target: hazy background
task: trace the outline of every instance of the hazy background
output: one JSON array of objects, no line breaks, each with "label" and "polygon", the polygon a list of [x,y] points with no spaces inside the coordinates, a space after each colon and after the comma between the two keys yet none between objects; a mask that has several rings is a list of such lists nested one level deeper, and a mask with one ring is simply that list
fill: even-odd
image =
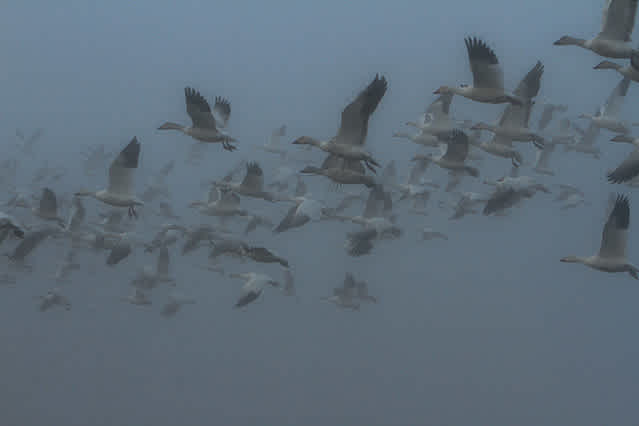
[{"label": "hazy background", "polygon": [[[263,299],[242,312],[231,309],[242,283],[193,268],[207,253],[183,258],[172,248],[172,267],[181,291],[199,300],[168,321],[158,315],[164,289],[154,293],[154,306],[148,309],[120,303],[137,268],[156,259],[140,252],[114,269],[105,268],[102,257],[86,256],[87,265],[64,290],[74,306],[71,311],[38,312],[33,298],[49,289],[60,253],[50,242],[30,259],[36,270],[13,287],[0,288],[0,368],[4,385],[0,389],[0,422],[4,425],[482,425],[636,425],[639,421],[639,344],[636,337],[639,285],[626,275],[602,273],[558,262],[561,255],[594,253],[598,249],[609,190],[632,191],[605,183],[603,176],[630,148],[606,143],[611,134],[601,131],[602,160],[558,150],[550,162],[558,175],[544,182],[578,184],[593,205],[563,212],[546,194],[535,197],[507,218],[472,216],[450,223],[432,202],[429,217],[400,214],[405,233],[400,241],[379,244],[370,256],[352,259],[343,250],[344,234],[355,226],[324,222],[275,236],[261,229],[250,239],[277,250],[292,263],[298,287],[298,302],[267,288]],[[241,158],[260,160],[268,175],[278,161],[253,148],[267,141],[273,127],[288,124],[286,143],[303,134],[324,138],[335,134],[342,108],[379,72],[389,80],[389,90],[372,118],[367,145],[379,160],[396,159],[403,175],[416,146],[390,138],[405,120],[414,119],[433,98],[432,91],[441,85],[472,81],[463,40],[466,35],[480,35],[493,46],[504,68],[507,87],[513,87],[538,59],[546,65],[539,100],[567,104],[569,117],[593,112],[620,79],[616,72],[591,70],[602,58],[575,47],[554,47],[551,42],[566,34],[587,38],[599,32],[603,0],[578,0],[522,2],[487,0],[482,2],[366,1],[255,1],[231,2],[113,1],[100,6],[80,1],[31,1],[6,3],[0,18],[0,133],[8,155],[14,155],[15,129],[46,128],[36,160],[22,159],[20,173],[25,182],[45,160],[68,167],[69,173],[54,189],[63,193],[105,184],[104,174],[89,182],[83,176],[79,152],[100,142],[118,150],[135,134],[143,144],[139,192],[146,177],[173,156],[178,164],[170,179],[175,209],[192,224],[212,221],[185,211],[185,203],[202,196],[201,180],[221,177]],[[187,123],[183,90],[189,84],[211,100],[216,95],[228,97],[233,107],[229,131],[241,141],[235,154],[208,145],[204,162],[196,168],[183,162],[193,142],[184,136],[154,130],[165,120]],[[342,281],[346,270],[365,280],[381,302],[352,313],[318,301]],[[456,97],[452,109],[457,118],[495,120],[503,107],[476,104]],[[498,178],[509,170],[509,162],[484,156],[482,178]],[[448,233],[451,240],[419,244],[417,230],[425,224]],[[225,260],[228,271],[265,271],[280,279],[279,268]],[[279,221],[288,206],[248,201],[244,203]],[[634,82],[622,113],[626,119],[639,122]],[[322,178],[305,178],[316,198],[332,198]],[[628,258],[637,259],[636,224],[632,213]],[[446,174],[434,167],[426,176],[442,181]],[[318,152],[302,154],[316,165],[324,157]],[[466,179],[462,188],[488,189]],[[534,161],[534,151],[525,148],[527,163]],[[95,215],[97,202],[88,200],[86,206]]]}]

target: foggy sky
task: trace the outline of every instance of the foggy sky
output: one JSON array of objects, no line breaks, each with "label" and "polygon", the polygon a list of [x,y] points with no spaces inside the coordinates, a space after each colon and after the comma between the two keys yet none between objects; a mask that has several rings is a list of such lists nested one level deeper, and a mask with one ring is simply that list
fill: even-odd
[{"label": "foggy sky", "polygon": [[[636,425],[639,418],[639,347],[636,336],[638,284],[624,274],[608,274],[558,262],[565,255],[590,255],[598,250],[609,191],[623,191],[631,196],[631,223],[628,252],[630,262],[638,256],[635,190],[605,183],[604,174],[627,154],[630,147],[606,142],[613,135],[604,130],[598,142],[603,152],[601,161],[557,149],[550,162],[557,175],[542,182],[576,184],[586,191],[590,206],[561,212],[550,195],[540,194],[507,217],[470,216],[451,222],[432,199],[427,217],[401,212],[402,239],[379,244],[369,256],[350,258],[343,249],[345,234],[356,226],[324,222],[275,236],[263,228],[250,238],[276,250],[292,263],[300,300],[296,301],[266,288],[263,299],[242,312],[231,309],[242,282],[193,268],[207,259],[205,251],[186,258],[171,248],[172,271],[182,292],[199,300],[168,321],[158,315],[166,288],[153,292],[154,305],[147,309],[120,303],[137,268],[156,259],[139,251],[119,267],[107,270],[101,259],[86,255],[87,264],[64,289],[73,304],[72,311],[37,312],[33,298],[50,288],[61,243],[49,242],[34,255],[35,272],[13,287],[0,288],[0,363],[4,385],[0,389],[0,423],[7,425],[487,425]],[[394,158],[404,176],[416,146],[390,137],[433,100],[436,87],[472,81],[462,38],[476,34],[492,45],[504,68],[506,86],[512,89],[538,59],[546,65],[538,102],[567,103],[569,117],[593,112],[619,81],[618,73],[591,69],[603,59],[581,48],[552,46],[562,34],[588,38],[599,32],[603,0],[518,2],[490,0],[479,2],[370,1],[114,2],[105,3],[29,1],[7,5],[0,16],[1,87],[0,134],[11,156],[16,128],[46,128],[36,160],[19,171],[23,182],[45,159],[69,168],[69,174],[55,189],[66,193],[106,183],[104,174],[85,182],[78,152],[100,142],[116,150],[136,134],[142,144],[142,165],[136,187],[140,193],[145,178],[172,157],[178,161],[170,180],[174,206],[190,225],[209,219],[185,209],[186,202],[202,197],[201,180],[220,178],[241,158],[259,160],[267,173],[279,163],[254,147],[267,141],[272,129],[287,123],[286,146],[299,135],[327,138],[336,132],[342,108],[379,72],[389,80],[389,89],[370,122],[367,148],[385,163]],[[229,132],[240,141],[235,154],[207,145],[203,163],[195,168],[183,162],[193,141],[182,135],[155,131],[164,120],[186,123],[183,88],[189,84],[208,98],[225,95],[233,104]],[[346,270],[365,280],[381,302],[352,313],[318,301],[342,282]],[[457,119],[496,120],[503,106],[480,105],[455,96],[451,110]],[[483,155],[482,178],[499,178],[510,170],[510,162]],[[280,279],[280,268],[223,259],[231,272],[265,271]],[[289,206],[242,200],[242,204],[279,221]],[[448,233],[451,240],[419,243],[418,230],[426,225]],[[307,177],[314,198],[334,199],[322,177]],[[631,85],[622,116],[638,122],[635,83]],[[526,147],[523,174],[530,175],[535,150]],[[488,188],[466,177],[461,187],[487,192]],[[324,156],[315,151],[299,154],[316,166]],[[442,182],[446,173],[433,166],[426,176]],[[96,201],[86,201],[90,215],[100,209]]]}]

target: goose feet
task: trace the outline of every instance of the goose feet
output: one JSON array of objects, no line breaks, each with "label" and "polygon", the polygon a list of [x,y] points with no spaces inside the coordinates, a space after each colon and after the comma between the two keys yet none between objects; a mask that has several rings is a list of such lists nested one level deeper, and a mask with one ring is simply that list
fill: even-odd
[{"label": "goose feet", "polygon": [[223,148],[226,150],[231,152],[237,149],[238,148],[232,145],[231,145],[229,141],[223,141],[222,144]]},{"label": "goose feet", "polygon": [[128,214],[129,218],[138,218],[137,213],[134,206],[130,206],[128,209]]}]

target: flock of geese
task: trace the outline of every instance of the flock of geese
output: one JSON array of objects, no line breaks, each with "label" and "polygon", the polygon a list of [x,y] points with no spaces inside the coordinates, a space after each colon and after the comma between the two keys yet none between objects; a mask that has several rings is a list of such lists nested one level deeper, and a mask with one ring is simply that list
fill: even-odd
[{"label": "flock of geese", "polygon": [[[410,201],[410,213],[424,215],[431,196],[440,190],[453,203],[439,202],[438,208],[449,210],[449,220],[458,220],[470,214],[507,216],[513,207],[540,193],[552,191],[535,177],[520,175],[525,160],[520,148],[522,143],[537,151],[532,173],[548,179],[554,175],[549,159],[560,144],[566,152],[601,158],[597,140],[602,129],[613,133],[612,141],[635,145],[633,152],[606,176],[609,183],[636,185],[639,174],[639,138],[630,137],[632,126],[618,118],[632,81],[639,82],[639,53],[630,46],[638,0],[607,0],[600,32],[590,40],[565,36],[553,43],[558,46],[575,45],[606,58],[630,60],[626,66],[605,59],[593,68],[615,70],[622,78],[594,114],[581,113],[578,117],[589,122],[584,130],[565,117],[566,105],[544,104],[536,129],[529,125],[545,68],[538,60],[512,91],[505,87],[502,67],[494,50],[481,38],[467,36],[465,44],[473,80],[472,85],[442,86],[433,92],[437,96],[418,120],[405,123],[416,132],[395,132],[394,137],[411,141],[422,148],[410,160],[410,172],[405,182],[400,182],[394,160],[384,165],[366,146],[369,121],[389,88],[388,80],[379,74],[343,109],[337,134],[325,139],[301,135],[291,142],[306,148],[309,156],[323,150],[323,162],[297,167],[294,153],[279,142],[288,133],[285,125],[274,130],[268,143],[258,148],[282,162],[267,184],[262,166],[256,161],[241,161],[222,178],[207,183],[206,198],[190,202],[187,207],[204,216],[216,217],[217,223],[186,226],[174,211],[166,181],[176,162],[171,160],[149,182],[138,198],[135,184],[143,145],[135,136],[113,157],[103,145],[84,153],[84,174],[97,177],[110,161],[104,189],[73,188],[67,200],[52,189],[65,172],[46,165],[33,176],[31,193],[16,189],[15,178],[19,158],[3,160],[0,184],[10,196],[0,217],[0,241],[17,240],[8,254],[7,272],[0,277],[3,284],[14,283],[32,267],[27,261],[33,251],[47,240],[69,245],[54,279],[60,284],[68,282],[72,272],[82,267],[76,258],[80,250],[104,254],[104,263],[110,268],[126,260],[136,247],[157,255],[157,265],[143,267],[131,281],[132,292],[121,300],[136,305],[151,305],[151,291],[161,285],[176,286],[169,267],[170,248],[181,241],[181,256],[208,247],[210,263],[204,268],[225,275],[219,259],[223,256],[282,266],[282,279],[257,271],[227,274],[244,282],[234,306],[240,309],[258,299],[266,288],[280,288],[285,295],[296,296],[292,265],[276,251],[248,242],[248,235],[258,228],[270,229],[276,235],[320,221],[350,223],[356,226],[346,236],[345,249],[349,256],[370,255],[378,242],[399,239],[404,232],[398,221],[397,206]],[[231,103],[218,95],[212,105],[196,88],[184,88],[185,105],[191,126],[166,121],[158,130],[176,131],[195,140],[192,160],[200,156],[203,144],[220,144],[231,157],[241,144],[229,131]],[[639,269],[625,258],[630,213],[628,196],[620,194],[612,197],[599,251],[590,257],[566,256],[561,262],[579,263],[604,272],[625,272],[639,280]],[[378,302],[368,291],[368,284],[347,271],[343,282],[323,299],[345,309],[359,310],[361,304]],[[484,104],[506,104],[500,117],[493,123],[453,119],[450,108],[456,95]],[[481,179],[491,190],[484,193],[457,190],[464,181],[480,179],[483,154],[505,159],[511,164],[511,173],[496,180]],[[159,206],[155,215],[165,220],[147,240],[131,232],[141,212],[146,222],[151,204]],[[341,198],[333,206],[310,195],[307,176],[326,180]],[[556,184],[562,210],[589,204],[583,192],[573,185]],[[70,310],[71,304],[58,285],[40,298],[40,311],[59,305]],[[289,210],[279,221],[269,218],[261,208],[248,209],[241,203],[249,197],[261,205],[286,204]],[[23,155],[35,156],[42,129],[28,136],[17,130]],[[173,294],[161,310],[162,316],[174,316],[184,304],[195,303],[194,299]],[[98,214],[98,220],[89,221],[83,198],[90,197],[108,209]],[[445,187],[425,176],[435,165],[448,175]],[[449,239],[445,233],[426,226],[420,233],[422,240]],[[230,230],[237,222],[246,223],[242,233]],[[362,208],[360,215],[347,213]],[[357,189],[344,194],[344,187]],[[482,141],[485,132],[492,136]]]}]

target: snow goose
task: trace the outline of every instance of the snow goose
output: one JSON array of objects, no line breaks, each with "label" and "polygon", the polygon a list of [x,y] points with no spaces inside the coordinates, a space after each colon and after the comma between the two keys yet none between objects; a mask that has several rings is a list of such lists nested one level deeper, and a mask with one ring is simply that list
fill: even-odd
[{"label": "snow goose", "polygon": [[31,135],[27,137],[21,129],[16,129],[16,136],[22,143],[21,147],[22,152],[34,158],[35,154],[34,148],[36,144],[42,136],[44,132],[42,128],[37,128]]},{"label": "snow goose", "polygon": [[363,161],[370,170],[374,171],[373,166],[379,166],[369,153],[363,149],[367,136],[369,119],[378,106],[387,90],[387,80],[382,76],[376,75],[372,82],[348,105],[342,110],[340,127],[336,136],[326,141],[322,141],[306,136],[301,137],[292,143],[316,146],[329,154],[321,168],[327,169],[332,168],[345,168],[364,174],[360,161]]},{"label": "snow goose", "polygon": [[634,51],[630,58],[630,64],[626,66],[622,66],[618,64],[608,61],[603,61],[594,67],[594,69],[611,69],[615,70],[620,74],[625,77],[635,82],[639,82],[639,52]]},{"label": "snow goose", "polygon": [[441,167],[449,170],[455,174],[467,174],[475,177],[479,177],[479,170],[471,166],[466,165],[465,161],[468,154],[469,146],[468,136],[462,130],[455,130],[445,139],[448,141],[445,153],[438,157],[435,157],[431,154],[425,155],[419,154],[414,156],[412,161],[426,160],[434,163]]},{"label": "snow goose", "polygon": [[283,125],[272,131],[269,141],[265,144],[257,147],[267,152],[273,154],[279,155],[281,158],[285,158],[287,153],[286,150],[282,149],[280,142],[282,137],[286,135],[287,125]]},{"label": "snow goose", "polygon": [[180,309],[181,310],[182,306],[189,304],[195,304],[196,300],[192,298],[188,298],[175,294],[169,295],[169,300],[163,307],[161,311],[161,315],[166,318],[174,317]]},{"label": "snow goose", "polygon": [[629,221],[630,211],[628,198],[623,195],[618,195],[603,229],[601,246],[598,253],[589,257],[570,256],[561,258],[561,262],[574,263],[581,263],[591,268],[606,272],[628,272],[634,279],[639,279],[638,273],[639,269],[628,262],[626,256],[627,236],[629,225]]},{"label": "snow goose", "polygon": [[113,161],[109,169],[109,180],[107,188],[95,192],[87,191],[81,191],[74,194],[77,196],[90,196],[106,204],[116,207],[128,207],[128,211],[129,217],[138,217],[134,206],[141,206],[145,204],[134,195],[134,172],[138,168],[141,146],[136,137],[132,137],[134,138],[124,147],[120,153]]},{"label": "snow goose", "polygon": [[495,191],[487,201],[483,211],[483,215],[488,215],[502,212],[507,209],[516,205],[522,200],[527,198],[531,198],[539,191],[549,193],[551,192],[543,185],[536,182],[532,177],[523,176],[517,177],[504,177],[494,182],[486,181],[483,183],[492,184],[496,187]]},{"label": "snow goose", "polygon": [[[566,144],[564,147],[565,151],[572,151],[590,155],[599,160],[601,151],[596,145],[596,142],[601,130],[592,120],[585,131],[576,126],[574,128],[580,136],[576,142],[571,144]],[[595,113],[599,115],[599,110]]]},{"label": "snow goose", "polygon": [[593,38],[589,40],[568,36],[564,36],[554,42],[554,45],[572,45],[581,47],[592,51],[601,56],[611,58],[626,58],[630,57],[633,51],[630,41],[635,23],[635,18],[638,0],[607,0],[603,12],[601,31]]},{"label": "snow goose", "polygon": [[542,131],[546,129],[552,120],[555,113],[558,112],[563,112],[567,111],[567,106],[565,105],[545,104],[543,109],[537,126],[538,130]]},{"label": "snow goose", "polygon": [[228,182],[224,181],[220,182],[215,182],[214,186],[221,188],[227,188],[240,195],[248,197],[263,199],[269,201],[276,201],[277,197],[273,194],[264,190],[264,174],[260,165],[256,162],[250,162],[246,164],[246,172],[242,181],[238,182]]},{"label": "snow goose", "polygon": [[628,78],[624,77],[615,87],[609,96],[605,104],[601,107],[596,115],[580,114],[579,118],[583,118],[588,119],[599,128],[604,128],[617,133],[630,133],[629,124],[620,121],[618,117],[629,87],[630,81]]},{"label": "snow goose", "polygon": [[[206,215],[222,218],[234,216],[247,216],[248,212],[244,209],[240,209],[240,197],[228,187],[211,188],[212,190],[218,193],[217,197],[209,196],[209,202],[195,201],[190,204],[189,207],[197,207],[199,212]],[[210,200],[215,199],[215,201]]]},{"label": "snow goose", "polygon": [[487,130],[492,132],[497,136],[511,140],[523,142],[528,141],[532,141],[538,149],[543,149],[544,138],[529,129],[529,122],[533,103],[532,99],[537,95],[540,89],[540,81],[543,74],[544,68],[543,64],[538,61],[535,65],[526,75],[521,81],[513,93],[524,103],[520,105],[508,105],[502,114],[499,125],[492,125],[482,122],[478,123],[471,128],[473,130]]},{"label": "snow goose", "polygon": [[467,37],[465,41],[471,69],[473,76],[473,86],[464,85],[457,87],[442,86],[433,93],[438,94],[456,94],[478,102],[496,104],[505,103],[509,103],[521,105],[523,101],[515,95],[507,93],[504,89],[503,72],[496,55],[492,49],[482,40],[475,37]]},{"label": "snow goose", "polygon": [[346,273],[342,286],[333,289],[333,296],[321,298],[321,300],[332,303],[341,308],[358,311],[360,307],[359,301],[357,300],[355,291],[356,289],[356,281],[351,273]]},{"label": "snow goose", "polygon": [[228,275],[232,278],[237,278],[245,280],[245,282],[242,287],[240,297],[236,303],[234,308],[240,308],[245,306],[256,300],[262,293],[265,286],[268,285],[275,287],[279,287],[280,284],[267,275],[251,272],[249,273],[235,273]]},{"label": "snow goose", "polygon": [[463,192],[459,200],[455,205],[453,214],[449,218],[449,220],[456,220],[461,218],[468,214],[476,214],[479,212],[474,208],[482,204],[485,204],[488,198],[485,195],[474,192]]},{"label": "snow goose", "polygon": [[450,110],[450,106],[453,98],[453,93],[446,93],[440,95],[436,100],[431,103],[417,122],[407,121],[406,125],[412,126],[417,128],[424,133],[437,136],[444,136],[456,128],[455,122],[451,119],[449,114]]},{"label": "snow goose", "polygon": [[192,123],[191,127],[185,126],[171,122],[167,122],[160,126],[158,130],[177,130],[201,142],[216,143],[221,143],[225,150],[232,151],[237,148],[231,142],[237,142],[237,140],[229,135],[221,129],[225,127],[230,117],[231,111],[230,103],[225,99],[221,97],[216,97],[213,110],[211,110],[209,103],[199,92],[192,88],[188,87],[184,88],[187,113],[191,119]]},{"label": "snow goose", "polygon": [[46,239],[59,233],[61,231],[54,227],[46,226],[27,232],[24,237],[14,249],[12,253],[6,255],[11,261],[19,264],[24,262],[25,258]]},{"label": "snow goose", "polygon": [[60,291],[57,287],[48,291],[44,296],[40,296],[41,301],[39,307],[39,311],[43,312],[55,306],[60,306],[66,310],[71,310],[71,304],[69,300],[59,292]]},{"label": "snow goose", "polygon": [[285,216],[273,231],[275,233],[280,233],[291,229],[300,227],[310,222],[318,221],[325,217],[327,211],[322,203],[307,196],[303,197],[297,197],[293,198],[295,205],[290,208]]}]

